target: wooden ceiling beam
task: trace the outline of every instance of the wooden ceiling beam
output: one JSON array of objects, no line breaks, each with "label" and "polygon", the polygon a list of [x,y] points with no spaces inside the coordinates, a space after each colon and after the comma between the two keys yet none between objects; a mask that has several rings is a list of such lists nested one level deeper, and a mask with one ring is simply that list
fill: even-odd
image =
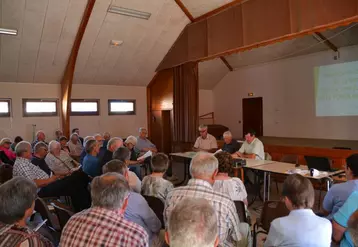
[{"label": "wooden ceiling beam", "polygon": [[242,3],[248,0],[235,0],[222,6],[206,13],[200,16],[195,18],[192,22],[197,22],[208,18],[214,15],[231,7],[237,4]]},{"label": "wooden ceiling beam", "polygon": [[336,52],[338,51],[338,48],[329,40],[323,35],[319,32],[315,32],[313,36],[320,42],[323,42],[327,47]]},{"label": "wooden ceiling beam", "polygon": [[79,50],[86,28],[96,1],[97,0],[88,0],[86,7],[84,11],[83,16],[76,35],[71,51],[61,83],[61,115],[60,113],[61,119],[62,129],[65,136],[69,137],[70,131],[70,108],[72,88],[75,67]]},{"label": "wooden ceiling beam", "polygon": [[233,71],[233,68],[229,63],[224,56],[220,56],[220,58],[225,65],[226,65],[229,70],[229,71]]},{"label": "wooden ceiling beam", "polygon": [[194,18],[186,7],[181,1],[182,0],[175,0],[175,1],[177,4],[189,19],[192,23],[193,22],[195,18]]}]

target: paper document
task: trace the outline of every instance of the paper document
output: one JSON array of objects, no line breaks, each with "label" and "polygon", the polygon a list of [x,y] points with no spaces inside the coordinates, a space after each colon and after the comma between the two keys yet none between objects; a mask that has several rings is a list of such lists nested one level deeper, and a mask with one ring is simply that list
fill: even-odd
[{"label": "paper document", "polygon": [[152,155],[152,151],[147,151],[144,155],[137,158],[137,160],[143,160],[147,158],[147,157],[151,157]]}]

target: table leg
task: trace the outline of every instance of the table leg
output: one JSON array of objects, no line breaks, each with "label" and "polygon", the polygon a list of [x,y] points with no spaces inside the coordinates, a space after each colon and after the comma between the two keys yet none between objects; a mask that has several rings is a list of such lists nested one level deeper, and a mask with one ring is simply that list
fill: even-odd
[{"label": "table leg", "polygon": [[264,184],[263,199],[264,203],[266,200],[266,188],[267,190],[266,186],[268,186],[266,184],[267,180],[266,182],[267,179],[266,178],[267,174],[265,170],[264,175]]},{"label": "table leg", "polygon": [[191,168],[189,168],[190,164],[190,159],[185,159],[184,162],[184,178],[181,182],[176,184],[176,185],[180,186],[182,185],[186,185],[189,179],[190,173],[189,169]]},{"label": "table leg", "polygon": [[267,190],[268,195],[267,199],[269,202],[270,198],[270,185],[271,187],[270,175],[272,174],[268,173],[268,192]]},{"label": "table leg", "polygon": [[241,179],[244,184],[244,170],[242,167],[240,170],[241,175]]}]

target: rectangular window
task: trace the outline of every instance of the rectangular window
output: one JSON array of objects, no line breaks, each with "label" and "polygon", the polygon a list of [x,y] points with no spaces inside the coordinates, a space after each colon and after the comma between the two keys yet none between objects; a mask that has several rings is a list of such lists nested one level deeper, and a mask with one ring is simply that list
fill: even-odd
[{"label": "rectangular window", "polygon": [[136,101],[134,100],[119,100],[109,99],[108,102],[108,115],[135,115],[136,113]]},{"label": "rectangular window", "polygon": [[26,117],[30,117],[49,116],[57,116],[58,114],[58,100],[56,99],[23,99],[23,116]]},{"label": "rectangular window", "polygon": [[71,115],[74,116],[90,116],[99,115],[99,100],[95,99],[75,99],[71,100]]},{"label": "rectangular window", "polygon": [[11,100],[9,99],[0,99],[0,117],[10,117],[11,113]]}]

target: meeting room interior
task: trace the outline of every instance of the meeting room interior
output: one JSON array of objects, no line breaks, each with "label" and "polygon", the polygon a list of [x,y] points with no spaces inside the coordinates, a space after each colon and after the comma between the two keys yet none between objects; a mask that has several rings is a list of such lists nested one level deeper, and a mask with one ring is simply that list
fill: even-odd
[{"label": "meeting room interior", "polygon": [[59,246],[63,247],[142,246],[200,247],[217,246],[227,247],[248,246],[352,247],[358,245],[358,0],[0,0],[0,246]]}]

